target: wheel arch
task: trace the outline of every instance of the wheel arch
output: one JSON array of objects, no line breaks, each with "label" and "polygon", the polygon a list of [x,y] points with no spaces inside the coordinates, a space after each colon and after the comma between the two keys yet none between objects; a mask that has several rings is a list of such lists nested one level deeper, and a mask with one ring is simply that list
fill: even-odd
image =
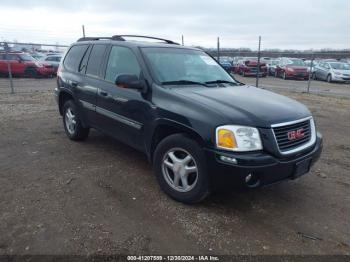
[{"label": "wheel arch", "polygon": [[202,136],[190,127],[187,126],[170,120],[163,120],[158,122],[156,126],[154,128],[152,133],[151,138],[148,144],[148,154],[147,154],[150,162],[154,161],[153,160],[153,155],[155,150],[157,146],[162,140],[171,135],[176,134],[180,134],[182,133],[186,135],[197,142],[200,146],[204,146],[204,140]]},{"label": "wheel arch", "polygon": [[69,100],[74,100],[74,97],[72,93],[66,90],[62,90],[59,94],[58,102],[59,110],[60,115],[63,115],[63,107],[65,102]]}]

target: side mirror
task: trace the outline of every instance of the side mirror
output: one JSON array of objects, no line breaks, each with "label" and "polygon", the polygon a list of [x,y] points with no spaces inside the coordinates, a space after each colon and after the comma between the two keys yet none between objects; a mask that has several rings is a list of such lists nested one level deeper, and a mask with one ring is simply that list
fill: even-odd
[{"label": "side mirror", "polygon": [[127,74],[123,74],[121,75],[120,75],[116,78],[115,83],[118,87],[125,88],[135,89],[140,90],[144,90],[145,86],[145,82],[140,80],[139,79],[136,75]]}]

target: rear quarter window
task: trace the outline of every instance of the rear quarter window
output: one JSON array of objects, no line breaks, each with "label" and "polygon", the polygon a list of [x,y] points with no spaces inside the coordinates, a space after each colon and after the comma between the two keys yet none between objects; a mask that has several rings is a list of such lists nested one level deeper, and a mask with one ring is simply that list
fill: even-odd
[{"label": "rear quarter window", "polygon": [[88,45],[76,45],[71,47],[66,56],[64,62],[64,66],[67,70],[71,71],[78,72],[79,66],[82,59],[88,47]]},{"label": "rear quarter window", "polygon": [[102,44],[95,44],[93,47],[91,52],[90,55],[87,66],[86,73],[88,75],[96,77],[99,77],[102,63],[106,49],[107,46]]}]

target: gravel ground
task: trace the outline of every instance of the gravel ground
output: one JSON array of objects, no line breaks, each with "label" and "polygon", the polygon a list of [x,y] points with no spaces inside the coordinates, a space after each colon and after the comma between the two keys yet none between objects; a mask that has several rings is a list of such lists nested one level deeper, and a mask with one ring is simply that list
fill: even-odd
[{"label": "gravel ground", "polygon": [[[324,151],[320,160],[309,174],[300,179],[250,191],[234,191],[214,195],[202,203],[192,206],[185,205],[169,199],[159,188],[145,156],[115,140],[93,131],[87,141],[80,143],[73,142],[67,139],[51,91],[39,91],[12,95],[0,94],[0,254],[128,254],[316,254],[350,254],[350,136],[350,99],[294,93],[281,92],[308,105],[316,119],[318,128],[324,135]],[[54,80],[35,80],[34,84],[27,80],[29,86],[41,86],[51,90],[54,85]]]}]

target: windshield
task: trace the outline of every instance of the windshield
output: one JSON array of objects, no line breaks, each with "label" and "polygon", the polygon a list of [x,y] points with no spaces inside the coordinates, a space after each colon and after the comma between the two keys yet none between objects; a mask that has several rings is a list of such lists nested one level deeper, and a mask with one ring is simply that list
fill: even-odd
[{"label": "windshield", "polygon": [[289,60],[288,63],[289,64],[297,66],[305,66],[305,64],[303,60],[297,59],[291,59],[293,60]]},{"label": "windshield", "polygon": [[19,55],[22,61],[35,61],[35,60],[32,56],[25,54],[21,54]]},{"label": "windshield", "polygon": [[195,82],[199,83],[214,82],[218,81],[236,83],[234,79],[212,58],[202,51],[177,48],[141,48],[146,57],[157,80],[162,83],[180,82],[184,84],[186,83]]},{"label": "windshield", "polygon": [[345,63],[329,63],[332,68],[338,70],[350,70],[350,65]]}]

